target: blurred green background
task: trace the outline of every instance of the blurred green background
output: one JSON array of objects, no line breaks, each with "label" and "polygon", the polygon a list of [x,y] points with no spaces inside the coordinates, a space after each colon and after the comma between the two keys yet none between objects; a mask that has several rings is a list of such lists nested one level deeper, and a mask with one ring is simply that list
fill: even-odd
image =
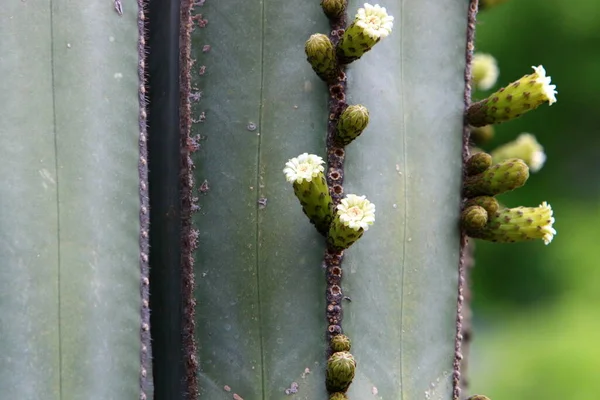
[{"label": "blurred green background", "polygon": [[470,394],[485,394],[493,400],[591,400],[600,398],[600,7],[600,0],[511,0],[505,3],[479,13],[476,34],[476,51],[492,54],[498,61],[501,74],[497,84],[490,92],[476,92],[473,97],[481,99],[494,90],[532,72],[531,65],[543,65],[557,87],[557,103],[550,107],[545,105],[517,120],[497,126],[495,139],[483,149],[490,150],[524,132],[533,133],[544,147],[548,159],[541,171],[531,175],[526,186],[498,198],[507,206],[536,206],[547,200],[553,208],[558,234],[547,247],[542,241],[520,244],[492,244],[476,240],[476,265],[472,274],[474,297],[474,339],[469,362]]}]

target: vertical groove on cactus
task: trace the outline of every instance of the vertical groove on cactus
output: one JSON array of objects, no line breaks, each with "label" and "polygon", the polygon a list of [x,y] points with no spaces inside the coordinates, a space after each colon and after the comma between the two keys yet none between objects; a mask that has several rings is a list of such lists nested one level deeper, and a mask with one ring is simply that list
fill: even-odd
[{"label": "vertical groove on cactus", "polygon": [[[468,300],[470,299],[470,292],[467,286],[468,275],[468,271],[472,264],[472,249],[469,245],[469,241],[465,232],[461,230],[461,241],[458,272],[459,276],[457,308],[455,352],[455,357],[453,365],[453,400],[459,400],[461,396],[461,391],[467,387],[461,383],[461,368],[464,358],[463,343],[465,332],[470,339],[470,308]],[[465,112],[471,104],[471,83],[472,67],[474,48],[476,19],[479,5],[479,0],[470,0],[468,10],[466,55],[464,105]],[[462,153],[463,165],[465,165],[470,155],[469,144],[469,126],[465,119],[463,126],[463,146]],[[463,320],[465,313],[469,319],[466,321]],[[466,342],[464,347],[468,347],[468,342]],[[463,181],[465,179],[463,171]]]},{"label": "vertical groove on cactus", "polygon": [[192,11],[194,7],[193,0],[182,0],[180,6],[180,33],[179,37],[180,55],[180,139],[181,137],[180,148],[186,150],[181,153],[180,169],[181,224],[181,258],[182,322],[183,370],[185,386],[184,397],[190,400],[195,400],[199,398],[197,348],[195,337],[195,320],[196,316],[194,292],[195,288],[194,259],[193,253],[198,245],[198,233],[192,226],[192,215],[195,210],[195,199],[193,195],[194,177],[192,173],[193,163],[190,154],[198,150],[198,143],[190,136],[192,121],[190,98],[191,92],[191,71],[192,65],[191,54],[191,33],[193,28]]},{"label": "vertical groove on cactus", "polygon": [[139,238],[140,252],[140,287],[141,305],[140,314],[141,318],[140,335],[140,400],[146,400],[148,395],[152,396],[152,376],[150,351],[151,347],[150,324],[149,293],[149,211],[148,174],[147,117],[146,106],[147,102],[146,95],[146,43],[145,20],[146,13],[144,0],[137,0],[138,16],[137,20],[138,30],[138,61],[139,97],[139,150],[140,154],[139,167],[140,191],[139,195],[140,199],[140,234]]}]

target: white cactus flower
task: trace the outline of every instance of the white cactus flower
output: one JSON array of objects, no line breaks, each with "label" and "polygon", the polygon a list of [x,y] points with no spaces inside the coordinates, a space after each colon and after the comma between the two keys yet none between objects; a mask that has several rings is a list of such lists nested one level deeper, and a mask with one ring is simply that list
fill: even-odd
[{"label": "white cactus flower", "polygon": [[340,221],[346,226],[356,231],[360,230],[361,228],[365,231],[375,222],[375,205],[365,198],[367,196],[359,196],[352,194],[350,194],[345,197],[337,207],[337,211]]}]

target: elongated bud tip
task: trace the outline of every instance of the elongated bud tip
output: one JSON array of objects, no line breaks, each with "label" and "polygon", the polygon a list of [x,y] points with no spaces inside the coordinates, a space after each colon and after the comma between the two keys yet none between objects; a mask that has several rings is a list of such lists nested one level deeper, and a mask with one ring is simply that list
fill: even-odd
[{"label": "elongated bud tip", "polygon": [[329,396],[329,400],[348,400],[348,398],[345,393],[339,392],[335,392],[337,393],[334,393]]},{"label": "elongated bud tip", "polygon": [[551,77],[546,75],[545,67],[541,66],[533,66],[534,74],[527,75],[492,94],[488,98],[473,104],[469,107],[466,114],[468,123],[474,126],[482,126],[490,124],[496,124],[508,121],[519,117],[523,114],[538,107],[546,101],[550,105],[556,102],[556,85],[551,85]]},{"label": "elongated bud tip", "polygon": [[505,144],[493,150],[491,154],[494,162],[499,162],[511,158],[518,158],[523,160],[529,167],[532,172],[537,172],[542,168],[546,160],[546,156],[543,148],[537,141],[534,135],[527,133],[523,133],[515,140]]},{"label": "elongated bud tip", "polygon": [[330,346],[332,350],[332,351],[337,352],[346,351],[350,351],[351,347],[351,341],[348,336],[341,334],[332,337],[331,340]]},{"label": "elongated bud tip", "polygon": [[489,142],[493,138],[495,133],[493,125],[487,125],[480,127],[471,127],[470,132],[470,142],[474,145],[480,146]]},{"label": "elongated bud tip", "polygon": [[326,373],[326,385],[328,392],[332,393],[339,392],[346,392],[352,381],[355,374],[356,362],[352,354],[346,351],[336,352],[328,359]]},{"label": "elongated bud tip", "polygon": [[466,161],[465,171],[468,177],[469,176],[475,175],[480,173],[491,167],[492,163],[492,156],[484,152],[480,152],[473,155]]},{"label": "elongated bud tip", "polygon": [[307,41],[305,45],[305,51],[308,61],[315,72],[321,79],[327,82],[333,81],[338,76],[339,72],[335,55],[335,49],[333,44],[327,36],[319,33],[320,34],[313,34]]},{"label": "elongated bud tip", "polygon": [[487,90],[495,85],[499,74],[499,69],[495,58],[489,54],[477,53],[473,55],[472,76],[473,82],[478,89],[483,90]]},{"label": "elongated bud tip", "polygon": [[324,12],[330,19],[337,19],[341,17],[345,11],[347,6],[347,0],[322,0],[321,5]]},{"label": "elongated bud tip", "polygon": [[288,182],[292,182],[301,183],[305,181],[310,182],[315,178],[324,172],[324,162],[321,157],[313,154],[304,153],[296,157],[291,159],[286,163],[283,171]]},{"label": "elongated bud tip", "polygon": [[475,205],[467,208],[462,212],[461,219],[462,224],[464,229],[468,232],[472,230],[476,230],[481,229],[487,224],[488,220],[488,214],[486,210],[482,207]]},{"label": "elongated bud tip", "polygon": [[345,146],[352,142],[355,139],[362,133],[368,124],[369,120],[369,113],[367,108],[362,105],[350,105],[341,113],[337,126],[336,135],[335,140],[340,144]]}]

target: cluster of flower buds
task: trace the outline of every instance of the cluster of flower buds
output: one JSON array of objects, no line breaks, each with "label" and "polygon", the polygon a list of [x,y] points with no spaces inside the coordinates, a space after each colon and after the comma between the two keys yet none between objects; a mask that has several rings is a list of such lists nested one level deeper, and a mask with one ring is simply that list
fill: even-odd
[{"label": "cluster of flower buds", "polygon": [[334,352],[328,359],[326,371],[326,385],[328,392],[332,393],[329,399],[346,399],[345,394],[354,378],[356,366],[356,361],[350,352],[351,346],[351,342],[349,338],[342,334],[331,337],[330,347]]},{"label": "cluster of flower buds", "polygon": [[[363,8],[359,8],[354,20],[345,30],[336,47],[326,34],[314,34],[306,41],[305,48],[307,59],[315,72],[321,79],[329,83],[334,81],[341,73],[340,67],[358,59],[365,53],[369,51],[383,38],[387,37],[391,32],[393,25],[393,17],[388,15],[385,8],[378,5],[373,5],[365,3]],[[324,12],[330,19],[340,19],[347,7],[347,0],[323,0],[321,4]]]}]

